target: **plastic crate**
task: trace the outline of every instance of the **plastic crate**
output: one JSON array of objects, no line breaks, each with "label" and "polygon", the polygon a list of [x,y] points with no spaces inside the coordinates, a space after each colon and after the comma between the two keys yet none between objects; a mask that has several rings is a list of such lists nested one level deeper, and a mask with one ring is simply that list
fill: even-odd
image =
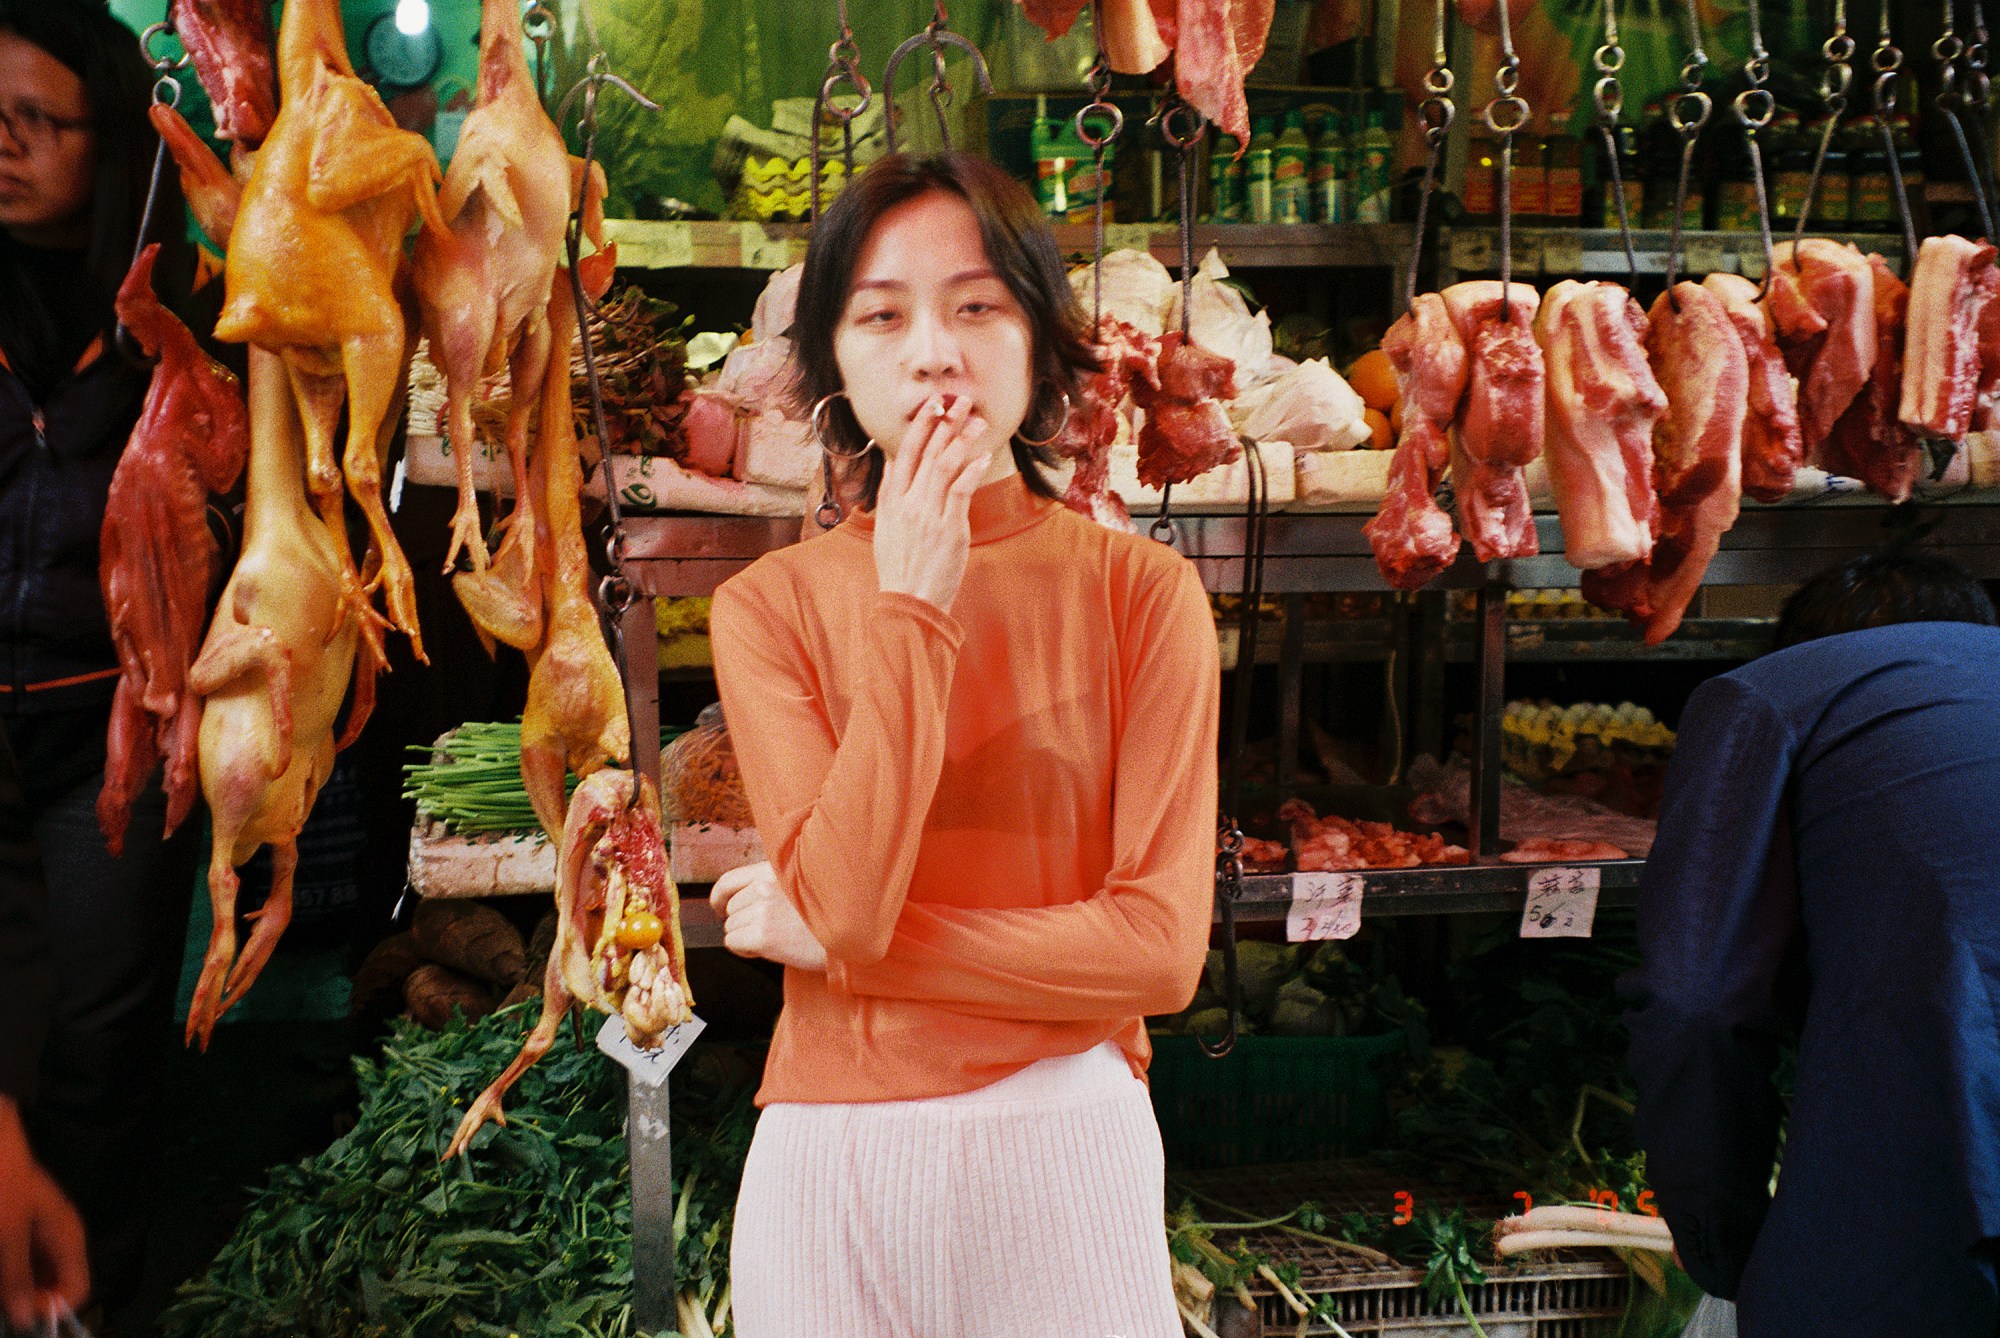
[{"label": "plastic crate", "polygon": [[1322,1160],[1353,1155],[1373,1149],[1387,1120],[1381,1068],[1406,1052],[1406,1037],[1394,1034],[1365,1037],[1240,1037],[1231,1053],[1219,1060],[1206,1057],[1192,1036],[1156,1036],[1149,1080],[1169,1166],[1196,1169]]}]

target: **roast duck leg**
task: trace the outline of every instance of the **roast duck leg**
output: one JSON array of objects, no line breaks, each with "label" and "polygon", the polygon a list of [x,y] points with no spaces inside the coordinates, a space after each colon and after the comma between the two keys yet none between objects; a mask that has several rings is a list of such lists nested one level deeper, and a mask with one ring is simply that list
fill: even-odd
[{"label": "roast duck leg", "polygon": [[[187,683],[202,699],[198,772],[214,825],[208,882],[214,925],[188,1018],[187,1038],[205,1048],[219,1017],[249,990],[288,922],[298,833],[332,766],[336,748],[334,726],[351,678],[356,683],[347,736],[357,733],[372,703],[373,664],[355,674],[357,655],[369,653],[361,627],[378,616],[346,578],[349,557],[344,532],[328,525],[307,501],[305,430],[280,355],[255,347],[250,350],[249,402],[251,433],[243,547]],[[238,954],[235,931],[237,868],[266,843],[273,847],[272,887],[250,937]]]},{"label": "roast duck leg", "polygon": [[546,526],[549,567],[546,576],[545,635],[539,649],[528,652],[532,664],[523,721],[521,770],[524,787],[551,841],[560,841],[565,810],[565,771],[584,778],[608,765],[629,766],[631,738],[622,683],[604,638],[590,589],[592,576],[581,523],[580,500],[582,473],[573,423],[568,350],[577,325],[566,273],[558,272],[548,306],[552,343],[542,389],[534,464],[543,486],[538,521]]},{"label": "roast duck leg", "polygon": [[444,1156],[457,1156],[486,1121],[505,1125],[502,1096],[548,1049],[574,1001],[622,1018],[629,1038],[642,1049],[658,1048],[667,1029],[692,1018],[676,889],[669,874],[656,792],[647,784],[634,805],[632,772],[603,768],[582,779],[570,801],[560,844],[557,896],[558,928],[545,973],[541,1017],[511,1065],[472,1103]]},{"label": "roast duck leg", "polygon": [[1394,366],[1404,404],[1404,424],[1391,460],[1387,487],[1378,512],[1364,527],[1379,568],[1388,584],[1400,590],[1417,590],[1449,568],[1461,545],[1449,516],[1438,506],[1434,495],[1450,459],[1449,434],[1464,396],[1467,380],[1467,352],[1440,294],[1417,295],[1410,308],[1386,333],[1381,346]]},{"label": "roast duck leg", "polygon": [[[434,193],[439,168],[427,140],[398,128],[375,90],[356,76],[348,58],[337,0],[291,0],[282,13],[278,67],[283,103],[269,136],[258,153],[228,238],[226,299],[216,337],[278,352],[302,411],[307,445],[307,484],[329,528],[341,515],[343,486],[366,517],[371,535],[371,588],[382,588],[390,621],[410,637],[418,658],[423,658],[410,568],[391,530],[381,497],[379,439],[405,370],[406,322],[395,288],[405,235],[420,213],[428,226],[444,232]],[[343,402],[349,419],[345,453],[336,458],[334,439]]]},{"label": "roast duck leg", "polygon": [[148,355],[158,358],[144,408],[114,473],[101,532],[100,573],[109,623],[121,666],[108,734],[104,785],[96,805],[110,852],[121,853],[132,804],[163,758],[167,835],[185,820],[199,791],[195,748],[201,707],[187,676],[202,642],[208,597],[219,570],[220,551],[205,518],[208,494],[229,491],[241,476],[251,434],[238,378],[206,356],[188,329],[156,299],[151,285],[158,245],[143,251],[118,292],[118,320]]}]

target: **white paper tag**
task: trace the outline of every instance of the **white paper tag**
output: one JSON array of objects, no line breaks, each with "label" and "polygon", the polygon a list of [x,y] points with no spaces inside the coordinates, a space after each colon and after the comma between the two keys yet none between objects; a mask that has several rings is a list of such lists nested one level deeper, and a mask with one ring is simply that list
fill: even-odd
[{"label": "white paper tag", "polygon": [[1107,252],[1124,249],[1146,252],[1149,248],[1153,225],[1142,223],[1107,223],[1105,227],[1105,247]]},{"label": "white paper tag", "polygon": [[1494,270],[1493,256],[1494,244],[1492,233],[1484,231],[1455,231],[1451,235],[1451,267],[1460,272],[1482,273]]},{"label": "white paper tag", "polygon": [[1364,878],[1356,873],[1307,872],[1291,875],[1292,899],[1287,918],[1287,941],[1298,942],[1349,939],[1360,928]]},{"label": "white paper tag", "polygon": [[1520,931],[1522,938],[1591,937],[1602,872],[1594,867],[1553,866],[1534,870],[1530,876]]},{"label": "white paper tag", "polygon": [[1728,272],[1728,251],[1721,241],[1713,238],[1693,237],[1685,239],[1684,248],[1683,276],[1698,282],[1701,277],[1711,273]]},{"label": "white paper tag", "polygon": [[622,1016],[608,1016],[596,1037],[599,1049],[627,1069],[634,1079],[651,1086],[660,1085],[706,1027],[698,1016],[665,1032],[660,1047],[652,1050],[642,1050],[630,1040]]},{"label": "white paper tag", "polygon": [[658,225],[656,236],[657,250],[653,263],[658,267],[685,267],[694,265],[695,256],[692,227],[686,221],[667,221]]},{"label": "white paper tag", "polygon": [[791,264],[791,247],[788,238],[768,236],[761,224],[747,221],[738,224],[741,264],[744,269],[783,270]]}]

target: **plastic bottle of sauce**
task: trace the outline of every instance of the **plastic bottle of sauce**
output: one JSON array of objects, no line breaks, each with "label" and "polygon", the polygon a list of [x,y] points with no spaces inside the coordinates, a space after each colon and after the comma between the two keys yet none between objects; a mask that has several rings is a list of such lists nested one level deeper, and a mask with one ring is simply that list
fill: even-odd
[{"label": "plastic bottle of sauce", "polygon": [[1339,111],[1330,111],[1322,119],[1312,150],[1309,187],[1312,220],[1321,223],[1343,223],[1351,221],[1352,210],[1346,194],[1348,182],[1348,152],[1346,119]]},{"label": "plastic bottle of sauce", "polygon": [[1302,224],[1310,221],[1309,174],[1313,146],[1305,133],[1303,111],[1295,109],[1286,114],[1282,130],[1274,145],[1272,172],[1272,219],[1279,224]]},{"label": "plastic bottle of sauce", "polygon": [[1236,156],[1238,143],[1231,135],[1217,135],[1210,157],[1210,207],[1207,221],[1218,224],[1241,223],[1244,216],[1244,168],[1242,160]]},{"label": "plastic bottle of sauce", "polygon": [[1253,132],[1245,157],[1245,221],[1254,224],[1267,224],[1273,221],[1273,180],[1275,139],[1271,118],[1266,117],[1253,120]]},{"label": "plastic bottle of sauce", "polygon": [[1361,222],[1390,222],[1394,142],[1385,126],[1386,114],[1378,108],[1368,110],[1365,129],[1361,137],[1357,214]]}]

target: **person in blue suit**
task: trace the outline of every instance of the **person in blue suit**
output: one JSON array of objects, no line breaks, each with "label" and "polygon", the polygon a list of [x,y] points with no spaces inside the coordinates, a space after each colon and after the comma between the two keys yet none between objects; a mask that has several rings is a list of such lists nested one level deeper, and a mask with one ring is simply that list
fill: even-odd
[{"label": "person in blue suit", "polygon": [[[1804,585],[1784,608],[1776,652],[1704,684],[1687,705],[1639,900],[1640,966],[1621,980],[1648,1177],[1688,1274],[1712,1296],[1735,1299],[1742,1338],[1993,1338],[2000,1329],[2000,644],[1993,605],[1976,581],[1936,558],[1871,556],[1846,564]],[[1787,1112],[1773,1077],[1783,1040],[1797,1033],[1796,1087]]]}]

